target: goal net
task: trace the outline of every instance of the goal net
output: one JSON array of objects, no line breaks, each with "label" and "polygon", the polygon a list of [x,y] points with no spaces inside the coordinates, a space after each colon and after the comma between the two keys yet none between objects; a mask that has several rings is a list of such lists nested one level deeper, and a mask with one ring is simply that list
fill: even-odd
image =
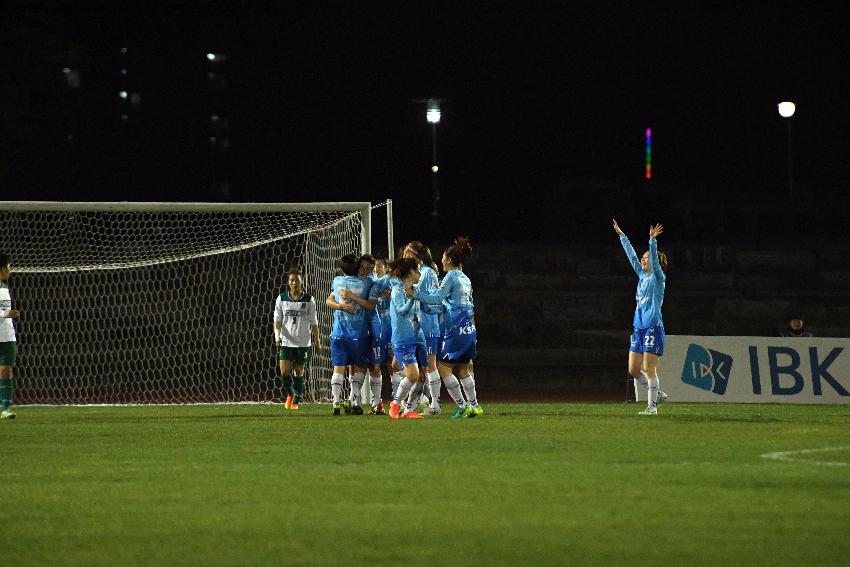
[{"label": "goal net", "polygon": [[15,307],[24,312],[17,324],[19,354],[16,375],[16,401],[21,404],[97,404],[252,402],[278,401],[282,396],[278,376],[272,319],[275,298],[286,289],[286,274],[292,266],[304,271],[306,291],[316,297],[323,348],[308,366],[305,402],[325,401],[329,396],[330,368],[328,337],[333,317],[325,303],[341,255],[369,250],[370,203],[243,204],[2,202],[0,249],[12,255],[10,286]]}]

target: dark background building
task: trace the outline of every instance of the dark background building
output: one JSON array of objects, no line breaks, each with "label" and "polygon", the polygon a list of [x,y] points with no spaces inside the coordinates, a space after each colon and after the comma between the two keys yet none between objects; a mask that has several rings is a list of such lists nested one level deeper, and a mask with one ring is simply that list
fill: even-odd
[{"label": "dark background building", "polygon": [[[101,5],[30,2],[11,9],[0,23],[6,44],[0,61],[3,133],[0,143],[0,189],[5,200],[255,201],[394,200],[398,238],[442,240],[461,231],[486,242],[595,242],[610,238],[611,216],[634,232],[659,219],[668,225],[668,237],[690,242],[760,244],[846,238],[850,196],[850,89],[846,61],[850,46],[850,10],[840,2],[815,5],[782,2],[765,8],[669,4],[621,8],[590,2],[566,6],[498,9],[485,5],[316,8],[300,6],[161,8],[135,3]],[[431,97],[444,99],[438,132],[440,200],[438,223],[431,218],[431,133],[422,104],[411,101]],[[653,128],[652,180],[645,180],[645,128]],[[790,124],[776,113],[782,99],[798,103]],[[789,191],[788,155],[792,156],[793,191]]]}]

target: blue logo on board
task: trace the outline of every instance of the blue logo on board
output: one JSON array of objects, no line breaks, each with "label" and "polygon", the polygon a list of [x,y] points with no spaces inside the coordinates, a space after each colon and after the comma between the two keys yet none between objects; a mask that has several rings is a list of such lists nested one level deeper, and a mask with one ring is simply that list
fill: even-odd
[{"label": "blue logo on board", "polygon": [[687,384],[720,395],[724,395],[730,378],[733,361],[732,356],[711,349],[707,349],[697,344],[691,343],[688,348],[682,374],[682,381]]}]

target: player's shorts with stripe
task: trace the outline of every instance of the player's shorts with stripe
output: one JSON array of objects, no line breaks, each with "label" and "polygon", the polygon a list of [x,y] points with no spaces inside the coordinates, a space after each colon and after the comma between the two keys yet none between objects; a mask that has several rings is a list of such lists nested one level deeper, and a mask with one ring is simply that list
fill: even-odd
[{"label": "player's shorts with stripe", "polygon": [[371,346],[370,359],[371,365],[379,365],[391,362],[393,354],[392,350],[389,344],[378,344],[373,342]]},{"label": "player's shorts with stripe", "polygon": [[438,356],[441,342],[441,338],[436,336],[426,336],[425,341],[426,339],[425,349],[427,355],[431,355]]},{"label": "player's shorts with stripe", "polygon": [[660,323],[653,327],[644,329],[634,328],[630,343],[630,352],[641,353],[651,353],[659,356],[663,355],[665,340],[665,333],[663,323]]},{"label": "player's shorts with stripe", "polygon": [[302,365],[307,363],[310,359],[311,347],[297,347],[281,346],[279,350],[278,359],[280,361],[290,361],[296,364]]},{"label": "player's shorts with stripe", "polygon": [[477,333],[475,325],[470,319],[464,319],[446,329],[438,357],[438,361],[455,364],[462,363],[467,363],[477,357]]},{"label": "player's shorts with stripe", "polygon": [[6,342],[0,342],[0,366],[7,366],[12,367],[16,366],[17,350],[17,345],[16,341],[8,341]]},{"label": "player's shorts with stripe", "polygon": [[370,359],[370,341],[368,336],[357,339],[352,339],[331,337],[331,358],[333,366],[346,366],[350,365],[359,366],[368,366]]},{"label": "player's shorts with stripe", "polygon": [[422,368],[427,367],[427,355],[422,344],[418,343],[409,343],[405,344],[393,344],[393,352],[399,364],[403,367],[412,364],[417,364]]}]

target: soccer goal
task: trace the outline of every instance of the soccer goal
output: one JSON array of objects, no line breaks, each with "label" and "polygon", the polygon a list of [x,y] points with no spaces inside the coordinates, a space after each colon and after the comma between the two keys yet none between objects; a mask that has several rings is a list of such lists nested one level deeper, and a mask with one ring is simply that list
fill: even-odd
[{"label": "soccer goal", "polygon": [[16,385],[18,404],[94,404],[256,402],[276,401],[281,398],[272,323],[274,300],[286,287],[286,272],[295,265],[305,272],[305,288],[316,298],[324,347],[308,368],[305,401],[323,401],[329,396],[330,368],[328,338],[332,315],[325,303],[341,255],[371,251],[371,204],[365,203],[233,204],[187,203],[90,203],[0,202],[0,248],[12,255],[11,289],[16,308],[24,312],[17,324],[19,349]]}]

